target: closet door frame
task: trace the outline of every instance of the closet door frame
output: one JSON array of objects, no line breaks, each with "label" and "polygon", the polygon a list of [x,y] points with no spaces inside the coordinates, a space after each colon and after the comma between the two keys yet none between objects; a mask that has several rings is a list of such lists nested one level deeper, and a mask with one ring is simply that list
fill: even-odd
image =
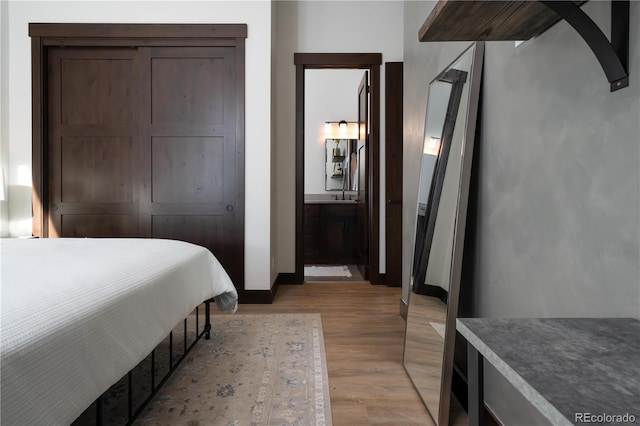
[{"label": "closet door frame", "polygon": [[[237,232],[234,244],[244,245],[244,207],[245,166],[244,162],[245,120],[245,40],[247,36],[247,24],[81,24],[59,23],[31,23],[28,28],[31,39],[32,71],[32,180],[33,236],[46,238],[50,235],[49,222],[48,147],[47,98],[48,48],[52,46],[119,47],[149,47],[156,46],[171,47],[201,46],[208,47],[226,46],[236,48],[236,69],[235,91],[236,99],[236,155],[237,161],[236,172],[237,198],[235,208],[235,225]],[[238,291],[244,293],[244,273]],[[244,264],[244,248],[242,251],[242,264]]]}]

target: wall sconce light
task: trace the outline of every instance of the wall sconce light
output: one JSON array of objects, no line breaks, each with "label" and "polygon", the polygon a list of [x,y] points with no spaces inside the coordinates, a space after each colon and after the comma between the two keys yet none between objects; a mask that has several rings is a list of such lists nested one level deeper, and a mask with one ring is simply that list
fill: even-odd
[{"label": "wall sconce light", "polygon": [[0,168],[0,201],[5,201],[6,199],[5,180],[4,168]]},{"label": "wall sconce light", "polygon": [[345,120],[341,120],[339,123],[339,132],[341,135],[345,135],[347,131],[347,123]]},{"label": "wall sconce light", "polygon": [[424,147],[424,154],[427,154],[436,156],[439,154],[440,146],[440,138],[430,137],[425,140]]},{"label": "wall sconce light", "polygon": [[332,126],[331,122],[325,122],[324,125],[324,130],[325,138],[330,138],[330,134],[331,136],[333,133]]},{"label": "wall sconce light", "polygon": [[324,123],[324,129],[325,139],[358,139],[358,128],[356,122],[349,122],[342,120],[338,122],[328,122],[330,121]]}]

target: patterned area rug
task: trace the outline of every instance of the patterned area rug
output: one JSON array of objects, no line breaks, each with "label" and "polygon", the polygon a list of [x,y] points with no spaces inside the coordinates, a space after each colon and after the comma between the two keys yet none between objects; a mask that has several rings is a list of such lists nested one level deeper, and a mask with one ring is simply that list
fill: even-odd
[{"label": "patterned area rug", "polygon": [[187,425],[191,426],[218,425],[331,425],[331,412],[323,334],[320,314],[283,314],[249,315],[236,314],[232,315],[212,315],[212,339],[198,342],[182,364],[164,385],[137,421],[135,425]]}]

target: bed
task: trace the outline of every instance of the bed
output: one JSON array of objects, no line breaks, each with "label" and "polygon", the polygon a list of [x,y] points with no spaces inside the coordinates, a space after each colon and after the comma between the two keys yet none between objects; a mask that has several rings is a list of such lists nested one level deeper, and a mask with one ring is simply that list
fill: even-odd
[{"label": "bed", "polygon": [[205,248],[181,241],[150,239],[62,239],[3,239],[0,243],[1,271],[1,394],[2,424],[13,425],[70,424],[105,391],[145,358],[168,334],[202,302],[214,298],[219,310],[234,312],[237,307],[237,293],[229,277],[217,259]]}]

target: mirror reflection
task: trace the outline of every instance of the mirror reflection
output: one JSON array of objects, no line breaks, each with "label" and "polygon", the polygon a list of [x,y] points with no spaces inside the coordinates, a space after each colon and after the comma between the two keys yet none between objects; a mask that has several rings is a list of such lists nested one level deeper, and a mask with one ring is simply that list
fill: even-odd
[{"label": "mirror reflection", "polygon": [[[448,325],[448,304],[457,306],[459,280],[453,280],[452,271],[456,217],[460,217],[458,206],[461,186],[465,184],[461,179],[463,163],[470,167],[471,162],[463,159],[465,144],[469,144],[469,130],[467,126],[468,112],[477,110],[477,92],[471,90],[471,85],[479,84],[470,77],[479,76],[479,72],[472,74],[474,59],[479,44],[473,44],[452,64],[445,69],[429,84],[424,132],[422,163],[419,181],[415,240],[408,306],[404,354],[404,366],[435,422],[443,425],[449,423],[449,410],[451,381],[453,364],[453,350],[447,352],[450,330],[455,334],[455,323]],[[471,99],[471,92],[476,95]]]},{"label": "mirror reflection", "polygon": [[357,190],[357,185],[354,189],[355,176],[357,171],[357,157],[355,154],[355,145],[357,141],[353,139],[325,139],[325,191],[352,191]]}]

